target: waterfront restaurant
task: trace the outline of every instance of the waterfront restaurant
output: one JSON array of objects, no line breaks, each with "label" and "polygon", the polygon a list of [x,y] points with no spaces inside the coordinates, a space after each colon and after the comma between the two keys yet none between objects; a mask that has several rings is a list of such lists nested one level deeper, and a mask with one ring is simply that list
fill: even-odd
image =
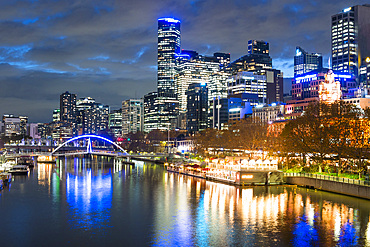
[{"label": "waterfront restaurant", "polygon": [[278,161],[276,158],[262,159],[252,159],[248,157],[227,157],[224,159],[216,159],[212,160],[209,164],[209,171],[207,171],[207,178],[210,179],[223,181],[242,185],[283,184],[283,172],[278,170]]}]

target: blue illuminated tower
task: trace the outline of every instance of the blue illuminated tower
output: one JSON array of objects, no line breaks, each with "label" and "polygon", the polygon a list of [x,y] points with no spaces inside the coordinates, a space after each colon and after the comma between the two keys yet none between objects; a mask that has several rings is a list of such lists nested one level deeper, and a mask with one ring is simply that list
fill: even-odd
[{"label": "blue illuminated tower", "polygon": [[180,21],[172,18],[159,18],[158,21],[158,79],[157,83],[158,89],[158,97],[175,97],[175,76],[176,72],[175,61],[175,55],[180,53]]},{"label": "blue illuminated tower", "polygon": [[178,110],[179,105],[177,100],[175,79],[176,73],[176,54],[180,54],[180,43],[181,39],[180,26],[180,21],[173,18],[158,18],[158,69],[157,84],[158,96],[156,100],[158,107],[158,129],[162,129],[175,128],[177,124]]}]

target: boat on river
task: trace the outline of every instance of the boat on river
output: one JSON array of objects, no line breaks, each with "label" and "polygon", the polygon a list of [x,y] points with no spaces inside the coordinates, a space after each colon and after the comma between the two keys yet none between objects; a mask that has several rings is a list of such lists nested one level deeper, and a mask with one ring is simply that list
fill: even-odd
[{"label": "boat on river", "polygon": [[27,175],[29,171],[29,167],[26,165],[16,165],[12,167],[9,171],[12,175]]},{"label": "boat on river", "polygon": [[19,158],[17,162],[17,165],[26,165],[31,168],[35,167],[34,166],[34,159],[33,161],[32,157],[28,156],[23,156]]}]

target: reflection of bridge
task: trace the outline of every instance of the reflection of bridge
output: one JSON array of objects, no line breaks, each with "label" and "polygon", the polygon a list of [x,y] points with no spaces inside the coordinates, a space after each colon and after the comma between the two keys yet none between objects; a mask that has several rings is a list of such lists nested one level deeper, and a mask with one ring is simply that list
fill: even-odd
[{"label": "reflection of bridge", "polygon": [[[83,135],[74,137],[61,144],[58,146],[32,145],[24,145],[20,144],[16,145],[6,145],[7,153],[5,158],[15,158],[26,155],[31,156],[68,156],[91,155],[103,156],[119,158],[126,158],[127,161],[131,159],[152,160],[157,159],[163,159],[169,156],[166,154],[130,154],[116,143],[104,137],[96,135]],[[91,140],[103,141],[104,143],[108,143],[114,147],[113,149],[106,146],[99,146],[93,144],[96,143]]]}]

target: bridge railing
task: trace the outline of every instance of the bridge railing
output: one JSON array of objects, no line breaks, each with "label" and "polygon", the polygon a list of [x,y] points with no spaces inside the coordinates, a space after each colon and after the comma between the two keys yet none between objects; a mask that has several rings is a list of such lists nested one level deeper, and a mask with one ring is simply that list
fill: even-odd
[{"label": "bridge railing", "polygon": [[284,176],[287,177],[305,177],[323,180],[333,181],[342,183],[353,184],[370,187],[370,181],[366,180],[353,179],[341,177],[324,175],[308,173],[284,173]]}]

